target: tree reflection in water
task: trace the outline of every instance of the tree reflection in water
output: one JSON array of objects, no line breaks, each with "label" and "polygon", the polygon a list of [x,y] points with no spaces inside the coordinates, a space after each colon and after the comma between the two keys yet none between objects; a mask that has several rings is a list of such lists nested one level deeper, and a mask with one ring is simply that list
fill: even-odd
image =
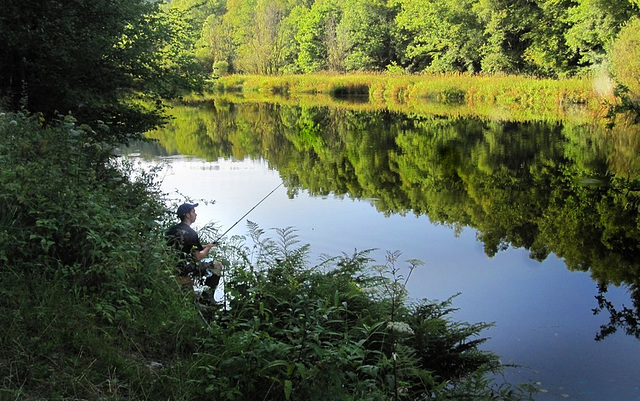
[{"label": "tree reflection in water", "polygon": [[[640,265],[640,137],[639,126],[633,124],[635,116],[619,115],[613,129],[604,128],[605,124],[564,121],[510,121],[431,115],[393,113],[384,110],[360,111],[344,108],[288,106],[274,103],[232,103],[215,100],[197,107],[176,106],[173,110],[175,118],[169,126],[148,135],[158,140],[165,152],[194,155],[209,160],[224,158],[263,158],[280,173],[292,198],[300,189],[315,195],[333,194],[358,199],[376,199],[375,206],[380,213],[426,215],[430,220],[459,230],[468,226],[476,230],[487,255],[491,256],[511,246],[527,249],[531,258],[542,261],[551,253],[563,259],[568,269],[589,272],[600,288],[594,313],[608,312],[612,318],[596,337],[600,340],[620,328],[638,338]],[[617,308],[605,298],[607,285],[626,286],[632,290],[633,307]]]}]

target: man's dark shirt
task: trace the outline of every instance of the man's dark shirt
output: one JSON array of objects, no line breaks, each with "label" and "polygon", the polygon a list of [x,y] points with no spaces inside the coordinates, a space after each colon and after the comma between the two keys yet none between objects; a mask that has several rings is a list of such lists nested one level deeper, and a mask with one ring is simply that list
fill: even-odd
[{"label": "man's dark shirt", "polygon": [[190,262],[194,262],[193,253],[194,250],[199,251],[204,250],[196,232],[188,225],[181,222],[170,228],[167,233],[167,243],[177,250],[181,252],[181,258],[184,260],[180,267],[183,268]]}]

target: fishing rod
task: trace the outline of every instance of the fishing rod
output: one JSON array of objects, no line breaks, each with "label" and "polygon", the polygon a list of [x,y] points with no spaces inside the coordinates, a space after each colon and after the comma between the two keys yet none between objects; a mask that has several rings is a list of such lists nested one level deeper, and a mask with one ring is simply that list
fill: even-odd
[{"label": "fishing rod", "polygon": [[214,243],[218,243],[221,238],[223,237],[250,213],[265,200],[274,192],[281,186],[285,183],[283,182],[282,182],[277,186],[256,204],[247,212],[241,217],[228,229],[213,242]]}]

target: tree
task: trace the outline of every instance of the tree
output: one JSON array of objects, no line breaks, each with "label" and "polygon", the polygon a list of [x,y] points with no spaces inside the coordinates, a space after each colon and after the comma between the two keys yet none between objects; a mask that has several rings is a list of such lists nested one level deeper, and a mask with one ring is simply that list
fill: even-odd
[{"label": "tree", "polygon": [[528,47],[523,51],[524,62],[534,71],[546,76],[555,76],[573,73],[577,64],[578,53],[567,46],[565,34],[570,27],[568,20],[568,9],[573,4],[573,0],[538,0],[537,3],[540,11],[537,15],[537,22],[530,25],[530,31],[523,36],[528,41]]},{"label": "tree", "polygon": [[345,63],[346,70],[350,71],[357,70],[382,70],[389,64],[391,56],[390,37],[392,15],[386,3],[378,0],[348,0],[343,3],[343,15],[338,28],[340,33],[346,36],[344,40],[348,47]]},{"label": "tree", "polygon": [[287,11],[283,2],[277,1],[258,0],[253,16],[252,29],[252,34],[245,43],[241,44],[238,48],[238,63],[241,69],[246,72],[262,74],[271,74],[278,73],[282,65],[283,53],[283,45],[285,41],[281,34],[280,25]]},{"label": "tree", "polygon": [[616,81],[625,86],[629,91],[630,97],[636,101],[640,101],[640,18],[634,18],[621,30],[612,47],[611,56],[612,71]]},{"label": "tree", "polygon": [[[35,3],[16,0],[5,0],[0,18],[0,96],[3,106],[13,111],[24,108],[32,112],[41,112],[48,120],[58,113],[72,112],[80,122],[102,121],[111,127],[109,137],[123,141],[127,136],[145,131],[160,123],[162,115],[160,97],[169,94],[165,85],[168,75],[181,75],[171,63],[164,63],[163,54],[159,51],[171,43],[170,25],[164,23],[157,3],[144,0],[125,0],[103,1],[81,0],[70,2],[46,0]],[[139,100],[152,100],[151,106]]]},{"label": "tree", "polygon": [[539,21],[540,11],[533,2],[522,0],[511,1],[497,0],[483,0],[474,6],[480,20],[485,27],[484,32],[486,39],[482,49],[482,70],[488,72],[501,72],[512,73],[529,72],[524,70],[523,55],[529,43],[526,36]]},{"label": "tree", "polygon": [[469,0],[397,0],[393,2],[400,8],[395,19],[396,24],[408,41],[406,52],[406,57],[411,60],[410,69],[416,71],[424,70],[438,72],[469,71],[478,71],[480,67],[480,55],[479,50],[482,46],[484,35],[480,24],[472,8],[474,2]]},{"label": "tree", "polygon": [[617,0],[577,0],[575,6],[568,8],[568,21],[572,24],[565,34],[567,45],[579,55],[579,66],[586,67],[603,63],[605,59],[605,52],[607,44],[615,38],[623,23],[627,21],[634,15],[638,15],[638,9],[628,2],[621,2]]},{"label": "tree", "polygon": [[295,37],[299,47],[298,59],[297,62],[302,71],[309,73],[325,69],[328,67],[328,49],[327,44],[339,44],[338,40],[331,40],[337,33],[332,32],[328,33],[337,26],[337,21],[341,19],[340,10],[333,0],[319,0],[314,3],[312,7],[305,12],[299,14],[301,18],[298,25],[298,29]]},{"label": "tree", "polygon": [[212,15],[223,15],[226,10],[226,0],[172,0],[167,4],[172,8],[180,10],[187,13],[195,26],[201,28],[207,18],[208,19]]},{"label": "tree", "polygon": [[220,33],[225,31],[218,28],[221,17],[226,11],[224,0],[174,0],[164,6],[168,10],[178,11],[183,16],[183,20],[190,24],[190,30],[194,32],[194,38],[190,38],[189,41],[196,40],[193,51],[197,60],[201,63],[204,68],[210,71],[214,62],[224,60],[224,57],[220,56],[227,36]]},{"label": "tree", "polygon": [[197,43],[196,56],[202,63],[210,65],[215,71],[215,64],[226,63],[227,67],[225,72],[229,72],[233,71],[234,53],[234,48],[232,38],[233,27],[225,20],[221,16],[215,15],[210,15],[205,21],[202,27],[200,37]]}]

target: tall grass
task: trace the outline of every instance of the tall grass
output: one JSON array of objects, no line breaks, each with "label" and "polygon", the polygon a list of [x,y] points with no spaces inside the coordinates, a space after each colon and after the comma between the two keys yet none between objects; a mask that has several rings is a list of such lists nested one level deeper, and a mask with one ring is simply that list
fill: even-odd
[{"label": "tall grass", "polygon": [[[601,116],[607,101],[613,101],[611,93],[604,94],[596,88],[592,77],[573,78],[558,80],[516,76],[476,76],[461,74],[437,74],[407,75],[362,73],[346,75],[324,74],[269,76],[247,75],[234,75],[222,77],[212,85],[210,96],[218,96],[222,93],[241,93],[244,98],[257,100],[256,95],[273,102],[273,95],[280,95],[288,99],[298,99],[310,95],[325,95],[337,99],[356,96],[364,96],[369,106],[404,112],[426,112],[433,110],[448,114],[478,115],[482,117],[524,120],[540,119],[549,120],[560,120],[577,113],[585,117]],[[318,103],[327,102],[326,98]],[[365,107],[361,103],[357,107]],[[347,107],[356,107],[351,104]]]}]

